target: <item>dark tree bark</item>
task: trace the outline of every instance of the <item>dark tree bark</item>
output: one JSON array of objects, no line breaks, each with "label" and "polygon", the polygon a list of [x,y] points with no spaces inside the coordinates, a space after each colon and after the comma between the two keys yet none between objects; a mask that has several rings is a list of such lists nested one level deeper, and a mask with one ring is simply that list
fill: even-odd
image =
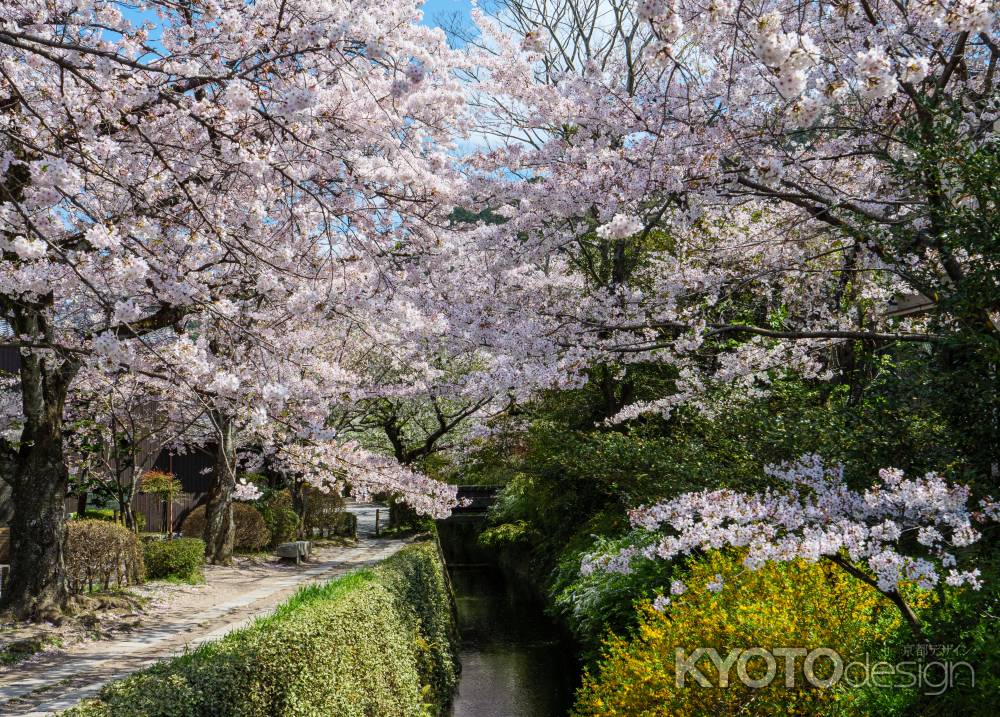
[{"label": "dark tree bark", "polygon": [[11,451],[8,458],[0,457],[0,464],[4,464],[0,468],[0,525],[5,525],[9,523],[13,517],[12,488],[9,482],[13,472],[13,460],[14,452]]},{"label": "dark tree bark", "polygon": [[204,538],[206,545],[206,558],[211,564],[228,565],[232,564],[235,532],[232,503],[235,486],[235,429],[232,417],[220,411],[212,411],[211,416],[216,428],[218,438],[213,474],[213,478],[206,507],[206,518]]},{"label": "dark tree bark", "polygon": [[[63,555],[65,528],[65,498],[68,492],[69,478],[63,452],[63,410],[69,386],[80,366],[76,361],[49,353],[22,355],[20,374],[24,423],[11,477],[11,577],[3,596],[4,605],[13,607],[18,616],[28,619],[43,619],[59,613],[66,598],[65,573]],[[19,309],[15,314],[15,330],[18,334],[51,339],[43,308]]]}]

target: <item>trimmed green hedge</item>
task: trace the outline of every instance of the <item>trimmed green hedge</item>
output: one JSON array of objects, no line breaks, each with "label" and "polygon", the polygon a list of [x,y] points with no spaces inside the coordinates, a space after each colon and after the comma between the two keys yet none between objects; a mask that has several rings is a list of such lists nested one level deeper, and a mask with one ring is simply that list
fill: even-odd
[{"label": "trimmed green hedge", "polygon": [[433,716],[450,697],[456,683],[455,632],[448,586],[434,542],[412,544],[372,569],[358,571],[324,585],[303,588],[271,616],[183,656],[156,665],[104,688],[98,700],[86,702],[63,714],[84,717],[410,717]]},{"label": "trimmed green hedge", "polygon": [[107,590],[112,586],[123,587],[127,585],[141,583],[144,577],[143,556],[138,537],[130,530],[120,524],[101,520],[77,520],[68,522],[66,526],[66,539],[64,555],[68,590],[75,594],[86,592],[95,588]]},{"label": "trimmed green hedge", "polygon": [[264,520],[270,535],[270,547],[274,548],[283,543],[297,540],[302,521],[292,508],[292,500],[288,491],[284,490],[274,493],[259,503],[259,510]]},{"label": "trimmed green hedge", "polygon": [[[270,533],[262,515],[254,506],[235,500],[232,504],[234,527],[234,549],[238,551],[256,552],[267,546],[270,539]],[[182,524],[181,532],[185,537],[194,538],[200,538],[205,534],[206,505],[199,505],[188,514]]]},{"label": "trimmed green hedge", "polygon": [[146,576],[151,579],[174,577],[184,580],[190,580],[198,575],[204,562],[205,544],[203,540],[195,538],[179,538],[168,541],[146,541],[143,546]]}]

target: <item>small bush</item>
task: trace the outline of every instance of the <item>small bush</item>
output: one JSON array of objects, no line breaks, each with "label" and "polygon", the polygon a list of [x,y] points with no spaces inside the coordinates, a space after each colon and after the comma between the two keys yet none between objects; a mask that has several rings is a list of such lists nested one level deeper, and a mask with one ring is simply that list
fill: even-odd
[{"label": "small bush", "polygon": [[280,491],[263,500],[260,511],[270,534],[270,544],[272,548],[282,543],[293,541],[298,537],[301,523],[300,519],[293,509],[291,498],[287,491]]},{"label": "small bush", "polygon": [[271,616],[184,655],[105,686],[98,700],[85,703],[65,714],[77,717],[211,717],[219,715],[303,717],[328,714],[340,717],[421,717],[437,713],[455,686],[455,630],[442,566],[434,543],[411,545],[372,569],[353,573],[326,584],[303,588]]},{"label": "small bush", "polygon": [[345,505],[343,497],[333,492],[326,493],[317,489],[306,488],[303,494],[303,526],[307,537],[312,537],[316,533],[323,535],[337,534],[343,527],[343,516]]},{"label": "small bush", "polygon": [[189,581],[197,577],[204,562],[205,544],[203,540],[196,538],[181,538],[169,541],[149,541],[143,544],[146,573],[149,578],[168,578],[173,577],[183,580]]},{"label": "small bush", "polygon": [[[690,674],[685,687],[676,685],[676,648],[683,648],[689,656],[698,647],[715,647],[723,659],[733,649],[793,647],[834,649],[847,664],[874,650],[901,628],[901,618],[894,606],[871,588],[828,563],[769,564],[756,571],[746,571],[738,554],[716,552],[692,564],[685,579],[688,589],[661,613],[644,603],[637,629],[631,638],[612,636],[596,673],[585,676],[573,715],[577,717],[605,717],[628,715],[659,717],[742,714],[751,703],[753,715],[839,715],[870,714],[858,705],[862,696],[843,682],[820,690],[803,677],[803,658],[796,658],[794,687],[785,687],[785,665],[780,664],[774,681],[756,689],[743,684],[733,666],[727,687],[720,687],[718,671],[706,655],[695,664],[712,685],[706,688],[694,684]],[[744,668],[751,678],[759,678],[765,670],[762,659],[757,657]],[[831,662],[825,658],[816,662],[816,676],[823,680]],[[706,589],[717,573],[723,577],[723,589],[716,593]]]},{"label": "small bush", "polygon": [[105,589],[112,587],[141,583],[144,575],[143,557],[138,538],[134,533],[117,523],[100,520],[79,520],[66,523],[66,540],[65,559],[68,590],[72,593],[79,593],[99,587]]},{"label": "small bush", "polygon": [[[233,502],[233,509],[234,522],[235,526],[234,549],[241,551],[259,551],[269,543],[270,535],[267,526],[260,512],[252,506],[241,502]],[[204,534],[206,508],[203,504],[191,511],[184,521],[182,527],[182,533],[185,537],[202,538]]]},{"label": "small bush", "polygon": [[518,520],[508,523],[503,523],[483,530],[478,539],[479,543],[484,546],[497,548],[507,545],[528,542],[535,536],[529,524],[523,520]]}]

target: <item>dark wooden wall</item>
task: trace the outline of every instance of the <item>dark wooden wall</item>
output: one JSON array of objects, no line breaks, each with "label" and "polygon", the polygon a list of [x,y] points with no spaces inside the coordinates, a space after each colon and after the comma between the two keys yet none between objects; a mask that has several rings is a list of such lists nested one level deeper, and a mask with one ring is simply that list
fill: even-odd
[{"label": "dark wooden wall", "polygon": [[20,367],[20,357],[19,348],[6,346],[0,348],[0,372],[18,373]]}]

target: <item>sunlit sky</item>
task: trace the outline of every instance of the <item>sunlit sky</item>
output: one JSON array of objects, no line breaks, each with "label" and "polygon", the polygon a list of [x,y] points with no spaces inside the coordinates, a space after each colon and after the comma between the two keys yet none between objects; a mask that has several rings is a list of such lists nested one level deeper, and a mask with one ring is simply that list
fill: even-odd
[{"label": "sunlit sky", "polygon": [[464,18],[468,19],[471,6],[470,0],[427,0],[424,6],[425,20],[426,24],[436,24],[440,18],[457,13],[461,14]]},{"label": "sunlit sky", "polygon": [[[449,22],[457,15],[466,23],[470,23],[471,0],[427,0],[424,5],[424,23],[433,26]],[[133,8],[126,8],[122,11],[126,18],[135,23],[140,23],[145,21],[156,23],[157,18],[155,12],[141,12]],[[159,33],[154,29],[150,36],[155,42]]]}]

